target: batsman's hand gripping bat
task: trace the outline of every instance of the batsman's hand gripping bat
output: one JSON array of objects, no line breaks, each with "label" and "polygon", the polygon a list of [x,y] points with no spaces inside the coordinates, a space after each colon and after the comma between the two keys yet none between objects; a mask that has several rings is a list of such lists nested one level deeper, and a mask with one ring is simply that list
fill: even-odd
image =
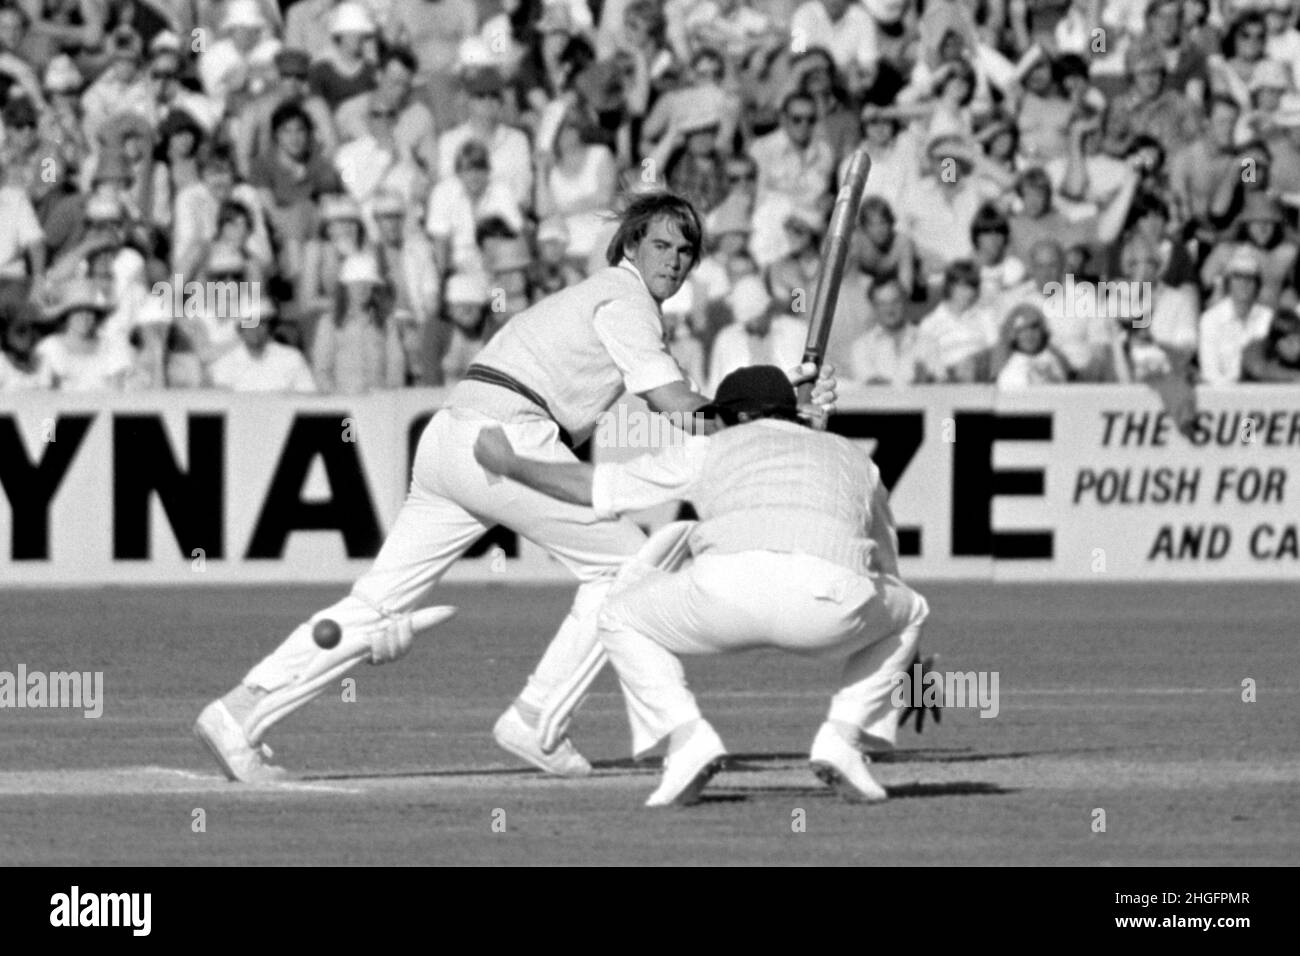
[{"label": "batsman's hand gripping bat", "polygon": [[[824,358],[839,291],[863,193],[871,167],[871,160],[864,148],[859,148],[851,158],[845,179],[838,192],[822,254],[822,267],[819,274],[802,362],[815,364],[820,370]],[[812,393],[812,383],[804,383],[798,391],[800,405],[809,403]]]}]

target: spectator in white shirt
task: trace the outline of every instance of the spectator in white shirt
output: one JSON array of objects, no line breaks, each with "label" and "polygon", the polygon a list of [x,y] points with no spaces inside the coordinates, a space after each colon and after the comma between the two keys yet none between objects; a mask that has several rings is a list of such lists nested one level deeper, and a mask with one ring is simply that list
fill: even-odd
[{"label": "spectator in white shirt", "polygon": [[477,224],[490,216],[498,216],[517,233],[522,232],[524,224],[523,213],[511,189],[493,175],[493,161],[486,146],[477,140],[470,140],[460,146],[454,165],[454,175],[439,182],[430,195],[424,228],[433,241],[435,256],[442,272],[457,271],[481,272],[485,269],[477,243]]},{"label": "spectator in white shirt", "polygon": [[374,193],[389,191],[412,198],[423,195],[428,183],[413,152],[399,144],[395,136],[395,126],[399,113],[398,107],[376,93],[365,95],[367,125],[365,134],[341,146],[335,155],[335,166],[347,191],[369,212]]},{"label": "spectator in white shirt", "polygon": [[463,82],[468,98],[468,118],[466,122],[447,131],[438,140],[439,179],[444,181],[456,174],[461,147],[469,141],[478,141],[486,146],[490,155],[494,180],[506,186],[518,207],[525,210],[531,206],[533,191],[532,149],[527,134],[503,122],[505,83],[496,69],[487,68],[468,73]]},{"label": "spectator in white shirt", "polygon": [[1004,327],[1005,340],[1002,347],[1010,351],[996,377],[997,388],[1004,390],[1018,390],[1038,385],[1061,384],[1069,380],[1068,365],[1063,356],[1051,343],[1047,322],[1041,310],[1028,303],[1023,303],[1011,311]]},{"label": "spectator in white shirt", "polygon": [[876,23],[864,6],[856,0],[807,0],[795,10],[790,25],[792,49],[797,54],[813,47],[821,47],[829,50],[851,91],[863,90],[874,77],[879,53]]},{"label": "spectator in white shirt", "polygon": [[903,288],[897,279],[890,277],[876,283],[869,290],[869,298],[876,323],[852,344],[850,352],[848,381],[868,385],[885,385],[905,387],[926,381],[925,363],[922,353],[922,343],[918,328],[906,320],[906,298]]},{"label": "spectator in white shirt", "polygon": [[58,305],[49,313],[48,318],[58,322],[60,331],[43,339],[36,348],[40,361],[48,366],[56,388],[64,392],[122,391],[127,372],[132,368],[132,352],[118,340],[99,335],[100,330],[110,310],[110,303],[103,285],[93,280],[83,279],[70,282],[64,286]]},{"label": "spectator in white shirt", "polygon": [[1214,386],[1234,384],[1242,380],[1243,353],[1251,343],[1267,337],[1274,310],[1258,302],[1261,285],[1261,267],[1256,253],[1248,247],[1239,247],[1227,265],[1227,296],[1201,316],[1198,358],[1202,383]]},{"label": "spectator in white shirt", "polygon": [[0,185],[0,301],[22,302],[27,298],[33,279],[41,277],[45,267],[45,236],[29,199],[20,187]]},{"label": "spectator in white shirt", "polygon": [[254,321],[241,323],[239,330],[240,345],[215,361],[210,370],[212,386],[241,392],[275,392],[314,393],[318,390],[311,370],[303,354],[296,349],[273,340],[270,319],[265,316],[257,316]]},{"label": "spectator in white shirt", "polygon": [[1267,0],[1265,19],[1267,33],[1266,46],[1266,54],[1270,59],[1287,65],[1293,77],[1300,73],[1300,30],[1296,30],[1296,12],[1294,0]]},{"label": "spectator in white shirt", "polygon": [[985,177],[978,174],[981,165],[988,165],[983,154],[958,137],[944,136],[933,139],[927,147],[928,168],[901,203],[899,229],[912,240],[916,248],[927,284],[934,286],[950,263],[973,256],[970,228],[980,207],[988,200],[996,198],[998,191]]},{"label": "spectator in white shirt", "polygon": [[264,70],[272,64],[281,44],[270,33],[270,28],[256,0],[230,0],[226,6],[222,27],[222,38],[211,44],[199,57],[198,70],[204,93],[214,101],[230,106],[232,97],[249,92],[260,95],[262,89],[251,89],[250,82],[256,69]]},{"label": "spectator in white shirt", "polygon": [[939,382],[967,383],[990,380],[989,363],[999,335],[994,315],[989,309],[979,306],[980,276],[978,267],[971,260],[960,260],[949,265],[944,274],[943,301],[921,321],[920,328],[929,376]]},{"label": "spectator in white shirt", "polygon": [[833,148],[824,140],[813,135],[817,116],[815,101],[805,93],[792,93],[782,103],[780,128],[755,140],[748,151],[758,168],[758,182],[753,219],[754,231],[750,249],[762,267],[770,264],[789,252],[789,244],[783,232],[783,222],[792,208],[814,206],[828,191],[835,169]]},{"label": "spectator in white shirt", "polygon": [[1121,272],[1131,284],[1132,293],[1149,297],[1149,314],[1145,318],[1153,340],[1174,354],[1181,364],[1187,364],[1196,353],[1200,310],[1196,288],[1191,285],[1173,287],[1160,281],[1161,258],[1158,248],[1142,235],[1134,235],[1124,246],[1121,256]]},{"label": "spectator in white shirt", "polygon": [[1025,300],[1041,309],[1046,317],[1052,342],[1066,358],[1074,375],[1086,376],[1103,354],[1111,336],[1095,294],[1097,289],[1088,282],[1078,281],[1072,284],[1067,273],[1065,252],[1055,239],[1042,239],[1031,247],[1028,264],[1029,276],[1022,285],[1009,291],[1004,297],[1000,309],[1006,311]]},{"label": "spectator in white shirt", "polygon": [[[864,201],[873,195],[885,200],[895,210],[900,209],[921,174],[921,151],[915,130],[907,128],[892,110],[869,104],[862,109],[864,143],[872,159],[871,172],[863,193]],[[840,182],[844,181],[852,154],[844,158],[840,167]]]},{"label": "spectator in white shirt", "polygon": [[787,315],[779,315],[780,306],[772,300],[760,277],[750,276],[740,280],[725,299],[735,320],[719,332],[713,343],[709,366],[709,393],[716,392],[717,385],[733,370],[751,365],[774,364],[787,367],[799,364],[806,335],[806,323]]},{"label": "spectator in white shirt", "polygon": [[990,203],[979,208],[971,226],[971,237],[975,260],[981,271],[981,301],[994,306],[1004,294],[1024,281],[1027,271],[1024,262],[1016,256],[1009,254],[1010,236],[1010,225],[1005,215],[994,205]]}]

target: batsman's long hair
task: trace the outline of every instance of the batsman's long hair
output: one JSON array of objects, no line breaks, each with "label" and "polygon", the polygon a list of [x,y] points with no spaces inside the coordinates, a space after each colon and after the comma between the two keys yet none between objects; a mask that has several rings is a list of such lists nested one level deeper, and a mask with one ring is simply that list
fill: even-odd
[{"label": "batsman's long hair", "polygon": [[620,218],[620,226],[607,247],[606,258],[609,265],[617,266],[624,257],[626,247],[637,245],[646,235],[651,224],[660,217],[666,217],[676,225],[691,247],[693,268],[700,261],[703,238],[703,227],[698,214],[689,201],[680,195],[664,190],[653,190],[630,196]]}]

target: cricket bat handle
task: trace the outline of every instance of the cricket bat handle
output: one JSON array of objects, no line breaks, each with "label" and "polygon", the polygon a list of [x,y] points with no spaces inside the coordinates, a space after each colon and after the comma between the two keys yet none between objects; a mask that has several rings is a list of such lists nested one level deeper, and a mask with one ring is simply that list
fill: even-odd
[{"label": "cricket bat handle", "polygon": [[[822,255],[822,266],[817,283],[802,362],[816,364],[819,369],[823,362],[842,279],[862,197],[871,167],[871,160],[865,148],[859,148],[851,158],[845,178],[837,194]],[[800,404],[809,402],[812,392],[812,383],[800,385],[798,392]]]}]

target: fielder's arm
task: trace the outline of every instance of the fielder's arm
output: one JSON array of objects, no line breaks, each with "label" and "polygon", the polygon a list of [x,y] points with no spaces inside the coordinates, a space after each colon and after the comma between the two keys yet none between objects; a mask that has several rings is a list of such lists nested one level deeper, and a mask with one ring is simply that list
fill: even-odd
[{"label": "fielder's arm", "polygon": [[670,502],[689,500],[691,490],[699,476],[705,448],[710,440],[703,437],[690,437],[684,444],[667,447],[656,453],[617,463],[549,462],[521,457],[515,452],[503,430],[495,425],[480,431],[474,449],[476,460],[485,468],[562,501],[592,507],[598,517],[609,518]]},{"label": "fielder's arm", "polygon": [[481,429],[475,443],[474,452],[476,460],[487,470],[516,481],[559,500],[591,507],[594,465],[582,462],[547,462],[521,457],[514,450],[503,430],[497,426]]}]

